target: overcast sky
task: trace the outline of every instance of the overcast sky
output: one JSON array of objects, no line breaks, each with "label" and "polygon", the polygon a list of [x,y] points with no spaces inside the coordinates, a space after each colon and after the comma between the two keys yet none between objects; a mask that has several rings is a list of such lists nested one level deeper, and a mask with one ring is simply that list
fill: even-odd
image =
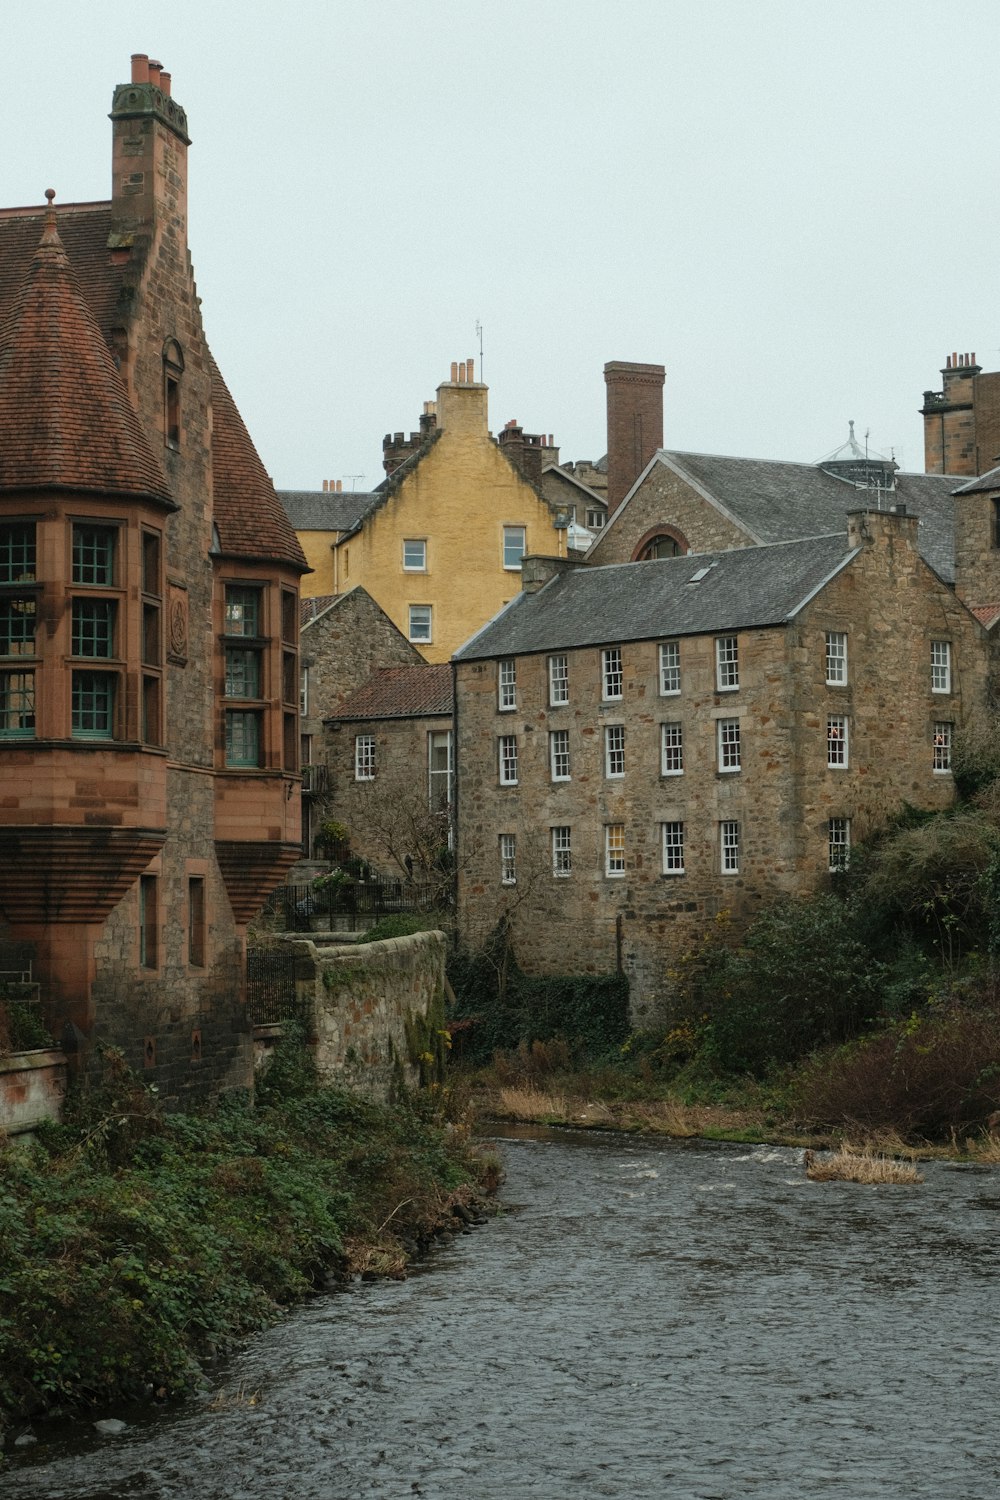
[{"label": "overcast sky", "polygon": [[681,449],[814,461],[846,439],[848,419],[906,468],[923,469],[921,392],[939,388],[945,353],[975,351],[985,369],[1000,368],[995,265],[1000,238],[994,93],[1000,28],[997,0],[426,0],[241,0],[172,0],[171,5],[64,0],[32,6],[7,3],[0,63],[0,205],[39,203],[49,185],[65,203],[110,196],[110,105],[114,84],[128,80],[131,52],[146,52],[168,69],[190,125],[190,242],[209,340],[278,488],[319,488],[326,477],[365,489],[380,480],[383,433],[412,427],[453,361],[479,355],[480,321],[493,431],[514,416],[531,432],[552,432],[564,458],[597,458],[606,450],[604,362],[620,358],[665,364],[665,445]]}]

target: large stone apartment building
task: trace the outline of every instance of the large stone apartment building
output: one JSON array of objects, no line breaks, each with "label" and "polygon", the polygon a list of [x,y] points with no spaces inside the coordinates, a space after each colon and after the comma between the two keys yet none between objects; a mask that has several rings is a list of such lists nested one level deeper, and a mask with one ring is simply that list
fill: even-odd
[{"label": "large stone apartment building", "polygon": [[115,1045],[168,1098],[250,1084],[252,1057],[244,1004],[242,945],[247,922],[299,852],[299,583],[306,561],[207,344],[187,246],[187,119],[160,64],[137,54],[112,103],[112,193],[109,201],[0,210],[0,941],[28,951],[50,1026],[87,1069],[101,1044]]}]

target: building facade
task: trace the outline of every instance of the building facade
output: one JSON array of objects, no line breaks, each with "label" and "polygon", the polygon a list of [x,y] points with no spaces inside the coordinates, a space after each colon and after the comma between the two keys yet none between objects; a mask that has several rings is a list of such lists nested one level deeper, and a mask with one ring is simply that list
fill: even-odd
[{"label": "building facade", "polygon": [[251,1048],[244,1004],[242,946],[247,922],[299,851],[299,583],[306,561],[207,345],[187,247],[187,120],[159,63],[136,54],[130,81],[114,89],[111,201],[0,211],[0,908],[0,938],[30,947],[49,1025],[86,1071],[100,1045],[115,1045],[169,1100],[251,1083]]},{"label": "building facade", "polygon": [[456,654],[458,901],[462,938],[475,948],[506,914],[519,961],[530,973],[627,972],[637,1027],[670,1014],[673,967],[722,911],[743,925],[767,899],[817,890],[849,857],[851,844],[904,803],[939,809],[952,801],[951,744],[964,715],[984,699],[988,661],[982,625],[920,556],[917,519],[902,512],[861,511],[850,515],[847,533],[633,564],[567,569],[528,559],[522,598]]},{"label": "building facade", "polygon": [[992,470],[1000,458],[1000,372],[985,372],[977,362],[975,354],[955,352],[948,356],[942,372],[941,391],[925,391],[921,412],[924,422],[925,468],[928,473],[973,477]]}]

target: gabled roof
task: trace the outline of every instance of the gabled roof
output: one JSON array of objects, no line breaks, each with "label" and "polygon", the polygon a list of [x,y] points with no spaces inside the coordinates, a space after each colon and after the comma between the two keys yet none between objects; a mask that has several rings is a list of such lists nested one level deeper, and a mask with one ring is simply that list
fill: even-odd
[{"label": "gabled roof", "polygon": [[838,533],[770,546],[751,547],[637,563],[577,567],[558,574],[534,594],[522,593],[454,655],[456,662],[631,641],[761,628],[785,623],[859,551],[848,548],[844,534]]},{"label": "gabled roof", "polygon": [[370,492],[326,492],[281,490],[276,493],[291,524],[297,532],[312,531],[342,532],[352,530],[370,509],[378,503],[379,496]]},{"label": "gabled roof", "polygon": [[1000,467],[995,467],[988,471],[959,486],[953,493],[957,494],[966,494],[996,490],[1000,489]]},{"label": "gabled roof", "polygon": [[60,237],[55,210],[50,207],[34,254],[24,272],[20,288],[7,301],[0,336],[0,489],[59,488],[152,497],[173,507],[166,476],[156,460],[103,335],[85,299]]},{"label": "gabled roof", "polygon": [[[819,465],[663,450],[658,451],[593,546],[592,553],[599,555],[602,539],[609,534],[653,467],[659,464],[673,471],[742,527],[753,542],[769,544],[825,533],[846,525],[846,514],[871,504],[871,494],[827,472]],[[901,473],[895,475],[896,485],[883,503],[905,504],[909,512],[919,517],[918,545],[922,556],[944,581],[954,581],[954,509],[952,495],[958,482],[955,476]]]},{"label": "gabled roof", "polygon": [[549,464],[542,467],[541,475],[543,483],[548,476],[552,476],[565,482],[581,492],[586,499],[606,509],[607,505],[606,495],[602,495],[592,489],[571,473],[558,464]]},{"label": "gabled roof", "polygon": [[332,715],[323,722],[452,716],[454,704],[451,666],[446,663],[383,668],[378,671]]},{"label": "gabled roof", "polygon": [[303,551],[218,368],[212,359],[211,364],[212,392],[213,516],[218,529],[221,555],[259,560],[263,558],[290,563],[304,571],[309,571]]},{"label": "gabled roof", "polygon": [[304,627],[316,619],[340,599],[345,596],[339,594],[327,594],[311,597],[300,597],[300,628]]}]

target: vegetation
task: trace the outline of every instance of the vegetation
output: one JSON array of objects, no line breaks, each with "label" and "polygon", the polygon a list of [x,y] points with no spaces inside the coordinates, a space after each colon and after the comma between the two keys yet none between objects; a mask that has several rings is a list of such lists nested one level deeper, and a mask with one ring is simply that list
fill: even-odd
[{"label": "vegetation", "polygon": [[858,1148],[846,1143],[841,1149],[827,1155],[820,1155],[808,1150],[803,1154],[807,1177],[814,1181],[843,1181],[874,1185],[889,1184],[916,1185],[925,1180],[913,1163],[906,1163],[868,1148]]},{"label": "vegetation", "polygon": [[0,1413],[20,1417],[187,1389],[198,1379],[199,1364],[274,1318],[282,1308],[314,1288],[358,1274],[404,1274],[407,1261],[438,1233],[470,1217],[485,1169],[468,1147],[461,1128],[445,1128],[427,1097],[405,1099],[388,1109],[315,1083],[306,1049],[297,1038],[279,1046],[255,1107],[232,1101],[202,1115],[161,1115],[151,1092],[139,1086],[115,1054],[108,1054],[105,1087],[74,1100],[63,1125],[44,1127],[33,1147],[5,1148],[0,1155]]}]

